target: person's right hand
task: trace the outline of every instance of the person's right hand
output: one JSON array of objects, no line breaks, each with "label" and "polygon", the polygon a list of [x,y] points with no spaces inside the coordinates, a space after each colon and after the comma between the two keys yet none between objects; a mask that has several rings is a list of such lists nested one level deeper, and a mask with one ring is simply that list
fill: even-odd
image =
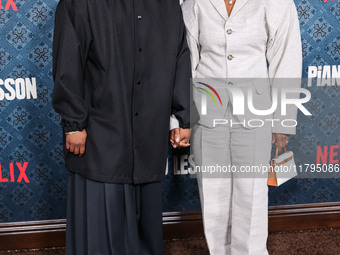
[{"label": "person's right hand", "polygon": [[66,134],[66,149],[75,154],[75,155],[79,155],[79,157],[82,157],[84,155],[85,151],[85,147],[87,135],[87,133],[85,129],[84,130],[71,134]]},{"label": "person's right hand", "polygon": [[279,152],[289,143],[289,135],[277,133],[273,133],[272,136],[272,143],[276,143],[275,144],[278,149],[278,153]]},{"label": "person's right hand", "polygon": [[190,146],[189,139],[190,141],[191,129],[190,129],[175,128],[171,130],[170,135],[170,141],[173,147],[176,148],[182,148]]}]

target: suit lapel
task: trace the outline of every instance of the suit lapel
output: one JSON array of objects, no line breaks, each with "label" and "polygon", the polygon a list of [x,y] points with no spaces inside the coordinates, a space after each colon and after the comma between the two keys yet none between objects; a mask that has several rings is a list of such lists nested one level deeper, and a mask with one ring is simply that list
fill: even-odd
[{"label": "suit lapel", "polygon": [[228,18],[231,18],[237,14],[237,12],[239,12],[246,3],[249,0],[236,0],[235,4],[231,12],[231,13],[230,17],[228,17],[228,13],[226,8],[224,0],[210,0],[212,4],[219,13],[220,15],[225,21],[229,19]]},{"label": "suit lapel", "polygon": [[236,0],[235,4],[231,12],[230,17],[231,18],[237,14],[242,8],[246,3],[249,0]]},{"label": "suit lapel", "polygon": [[212,4],[219,13],[221,16],[225,21],[228,19],[228,15],[227,10],[225,5],[224,0],[210,0]]}]

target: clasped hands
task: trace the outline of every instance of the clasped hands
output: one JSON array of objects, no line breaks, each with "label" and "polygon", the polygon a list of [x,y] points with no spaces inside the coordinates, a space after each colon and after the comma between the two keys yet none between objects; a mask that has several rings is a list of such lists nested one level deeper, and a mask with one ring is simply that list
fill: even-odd
[{"label": "clasped hands", "polygon": [[[191,129],[188,129],[176,128],[171,130],[170,137],[170,141],[173,147],[175,148],[179,148],[191,146],[189,142],[191,133]],[[280,151],[288,144],[289,140],[289,136],[285,134],[276,133],[272,133],[272,143],[275,143],[278,148],[278,151]]]},{"label": "clasped hands", "polygon": [[[71,135],[66,135],[66,149],[73,153],[82,157],[85,152],[85,147],[87,135],[86,129],[78,132]],[[170,133],[170,142],[174,148],[179,148],[186,147],[190,146],[190,142],[191,129],[173,128]],[[272,137],[272,143],[275,143],[279,150],[280,151],[287,145],[289,140],[289,136],[284,134],[279,134],[275,133]]]},{"label": "clasped hands", "polygon": [[190,129],[175,128],[170,131],[170,141],[173,147],[176,148],[181,148],[190,146],[190,141],[191,129]]},{"label": "clasped hands", "polygon": [[[85,129],[84,130],[71,134],[66,134],[66,149],[78,156],[81,157],[84,155],[87,136],[87,133]],[[191,129],[188,129],[176,128],[171,130],[170,137],[170,141],[173,147],[176,148],[188,147],[190,144],[189,142],[191,133]]]}]

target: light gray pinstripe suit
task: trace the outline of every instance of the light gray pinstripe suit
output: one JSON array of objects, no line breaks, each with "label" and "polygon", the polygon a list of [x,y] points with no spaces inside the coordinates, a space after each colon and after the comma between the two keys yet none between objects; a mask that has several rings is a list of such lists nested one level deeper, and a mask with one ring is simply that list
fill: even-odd
[{"label": "light gray pinstripe suit", "polygon": [[[186,0],[182,5],[183,15],[187,30],[187,37],[191,53],[192,71],[194,78],[258,78],[271,79],[270,81],[254,86],[256,92],[253,100],[267,104],[271,102],[270,88],[281,85],[271,80],[277,78],[301,78],[302,58],[301,41],[298,18],[293,0],[237,0],[229,18],[224,0]],[[205,233],[211,255],[223,255],[227,254],[238,255],[263,255],[268,254],[266,247],[267,233],[267,190],[266,178],[239,178],[234,174],[218,175],[218,178],[210,178],[203,174],[198,174],[198,180],[204,223]],[[192,147],[196,166],[223,165],[232,165],[238,168],[247,165],[268,165],[270,159],[271,141],[271,133],[295,134],[295,128],[278,126],[273,128],[267,125],[262,128],[253,128],[218,126],[213,129],[209,115],[201,117],[200,123],[193,128],[192,137]],[[225,119],[240,119],[231,114],[231,103],[223,112]],[[296,111],[291,110],[285,118],[296,119]],[[200,96],[196,95],[194,89],[194,99],[199,109]],[[271,117],[278,119],[283,118],[277,110]],[[292,87],[299,87],[301,83],[297,82]]]}]

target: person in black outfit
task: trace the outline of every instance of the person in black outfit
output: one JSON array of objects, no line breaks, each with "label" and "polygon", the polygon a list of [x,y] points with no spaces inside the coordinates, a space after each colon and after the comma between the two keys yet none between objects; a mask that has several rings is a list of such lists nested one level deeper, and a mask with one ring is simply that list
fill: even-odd
[{"label": "person in black outfit", "polygon": [[190,98],[190,80],[191,74],[190,57],[181,9],[177,1],[169,0],[61,0],[57,6],[53,44],[53,76],[55,83],[53,94],[53,108],[61,115],[64,141],[65,163],[69,171],[68,188],[67,231],[66,250],[67,254],[136,255],[162,255],[162,224],[161,181],[164,177],[167,158],[170,114],[179,120],[181,137],[178,143],[187,144],[190,136],[190,128],[198,119],[197,111]]}]

